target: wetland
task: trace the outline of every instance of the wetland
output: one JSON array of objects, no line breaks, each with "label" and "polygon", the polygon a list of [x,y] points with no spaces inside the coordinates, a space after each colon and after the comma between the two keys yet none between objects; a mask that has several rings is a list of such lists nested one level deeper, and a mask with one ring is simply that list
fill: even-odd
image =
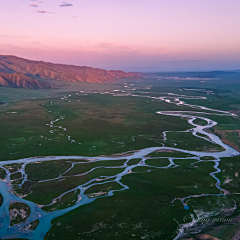
[{"label": "wetland", "polygon": [[[161,80],[153,78],[142,81],[133,81],[123,82],[100,89],[92,89],[59,91],[35,98],[19,99],[14,88],[14,102],[3,96],[0,115],[1,151],[0,160],[0,239],[163,239],[199,239],[203,236],[210,236],[222,239],[231,239],[238,233],[239,197],[239,171],[240,159],[238,149],[240,145],[238,134],[240,127],[238,112],[240,108],[240,85],[233,79],[227,88],[220,79],[217,86],[214,79],[203,84],[202,80],[192,81]],[[203,225],[201,220],[217,217],[234,219],[234,224],[215,223]]]}]

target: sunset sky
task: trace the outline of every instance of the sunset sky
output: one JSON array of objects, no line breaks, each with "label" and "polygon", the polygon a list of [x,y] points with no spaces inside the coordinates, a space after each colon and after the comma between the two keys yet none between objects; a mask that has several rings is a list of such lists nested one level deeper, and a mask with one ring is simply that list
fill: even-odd
[{"label": "sunset sky", "polygon": [[39,60],[70,64],[96,67],[108,69],[121,69],[127,71],[168,71],[223,70],[240,69],[240,0],[70,0],[65,2],[57,0],[0,0],[0,55],[15,55],[33,60]]}]

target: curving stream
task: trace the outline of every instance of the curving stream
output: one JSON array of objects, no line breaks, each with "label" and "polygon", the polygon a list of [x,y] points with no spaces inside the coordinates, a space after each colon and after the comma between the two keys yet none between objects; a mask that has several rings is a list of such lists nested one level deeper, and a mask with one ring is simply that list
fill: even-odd
[{"label": "curving stream", "polygon": [[[215,158],[214,163],[215,171],[210,174],[216,181],[216,187],[221,190],[220,180],[214,175],[222,170],[218,168],[220,158],[239,155],[239,152],[221,141],[216,135],[206,132],[205,129],[211,128],[218,123],[206,117],[201,117],[197,115],[204,114],[214,115],[234,116],[234,114],[227,112],[194,105],[187,104],[179,99],[190,99],[197,98],[183,95],[179,95],[170,93],[165,97],[153,97],[145,95],[136,95],[129,91],[134,89],[128,89],[128,92],[124,91],[115,91],[103,93],[104,94],[111,94],[114,96],[127,96],[153,98],[160,101],[164,101],[170,104],[183,105],[197,109],[204,110],[209,112],[183,111],[172,111],[156,112],[157,114],[170,115],[187,119],[188,123],[192,125],[192,129],[186,130],[191,132],[195,136],[219,145],[226,150],[219,152],[208,152],[190,151],[172,147],[152,147],[139,150],[130,155],[122,157],[97,157],[75,156],[57,156],[45,157],[29,158],[0,162],[0,168],[2,168],[7,172],[5,179],[0,181],[0,190],[3,197],[3,202],[0,208],[0,239],[20,238],[33,239],[44,239],[44,237],[51,227],[51,221],[56,218],[85,204],[90,203],[101,197],[108,197],[114,195],[114,191],[120,191],[127,190],[129,187],[121,182],[122,177],[132,172],[132,169],[138,166],[146,166],[154,168],[169,168],[177,165],[174,162],[175,157],[169,158],[169,165],[165,167],[156,167],[145,164],[146,155],[158,150],[173,150],[194,155],[201,162],[200,158],[206,156],[211,156]],[[28,177],[25,171],[26,165],[30,163],[58,160],[80,160],[87,158],[90,162],[126,159],[125,163],[121,166],[113,168],[125,168],[122,172],[112,176],[106,177],[101,182],[97,182],[98,178],[92,179],[88,182],[78,186],[64,193],[52,200],[52,203],[43,206],[24,199],[14,194],[12,183],[10,179],[11,172],[5,167],[10,164],[21,163],[21,168],[15,172],[20,172],[22,176],[22,180],[18,187],[21,187]],[[28,218],[23,222],[10,227],[9,206],[10,202],[18,202],[23,203],[29,206],[31,212]],[[81,192],[78,195],[78,200],[71,206],[64,209],[47,212],[42,210],[42,207],[53,205],[56,201],[61,199],[64,195],[70,192],[76,192],[77,190]],[[107,196],[96,196],[90,199],[84,192],[93,185],[103,184],[108,182],[115,182],[123,187],[119,190],[113,190],[109,191]],[[188,228],[191,224],[179,225],[179,233],[175,239],[180,238],[184,232],[184,229]],[[127,165],[128,161],[135,158],[140,158],[143,160],[137,164],[129,166]],[[193,122],[198,118],[204,120],[208,123],[204,126],[198,125]],[[180,199],[187,210],[188,208],[185,200],[192,197],[199,197],[194,195],[185,197]],[[35,230],[30,229],[31,223],[39,219],[39,223]],[[65,173],[72,169],[77,164],[85,164],[85,163],[75,161],[72,165]],[[50,127],[53,127],[54,123],[60,121],[63,117],[49,123]],[[229,193],[222,188],[222,196]],[[81,175],[87,174],[99,167],[95,167],[88,172]],[[63,179],[62,174],[54,180]],[[201,194],[200,197],[210,195],[208,194]],[[167,139],[167,131],[163,134]],[[54,179],[47,179],[43,181],[50,181]],[[64,130],[61,126],[55,126]],[[202,96],[197,99],[204,99]],[[197,135],[199,132],[202,136]]]}]

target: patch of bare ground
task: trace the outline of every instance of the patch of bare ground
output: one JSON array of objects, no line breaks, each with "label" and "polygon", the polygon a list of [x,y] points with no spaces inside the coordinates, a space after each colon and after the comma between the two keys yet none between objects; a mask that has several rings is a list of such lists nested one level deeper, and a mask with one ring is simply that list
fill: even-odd
[{"label": "patch of bare ground", "polygon": [[201,152],[205,152],[209,153],[218,152],[224,151],[224,148],[221,147],[221,149],[211,148],[204,147],[203,150],[199,151]]},{"label": "patch of bare ground", "polygon": [[9,104],[9,109],[5,109],[8,111],[13,111],[17,113],[15,114],[13,114],[5,113],[1,115],[1,121],[7,121],[5,122],[11,121],[15,121],[19,122],[22,121],[33,120],[46,119],[47,115],[47,110],[41,105],[46,103],[46,100],[40,100],[36,101],[28,101],[16,102],[10,105]]},{"label": "patch of bare ground", "polygon": [[239,109],[237,110],[232,110],[228,111],[228,112],[238,115],[238,116],[233,116],[233,118],[238,118],[239,114],[240,116],[240,110]]},{"label": "patch of bare ground", "polygon": [[197,236],[199,237],[189,238],[185,238],[181,240],[222,240],[218,238],[215,238],[215,237],[208,235],[205,234],[201,235]]},{"label": "patch of bare ground", "polygon": [[178,153],[180,152],[174,150],[168,149],[162,149],[154,151],[155,153],[164,152]]},{"label": "patch of bare ground", "polygon": [[130,151],[122,153],[118,153],[110,155],[101,155],[98,157],[109,157],[107,158],[111,157],[116,158],[121,157],[125,157],[130,156],[137,152],[140,152],[137,150],[135,151]]},{"label": "patch of bare ground", "polygon": [[240,151],[240,147],[236,144],[226,139],[226,133],[232,133],[236,132],[238,135],[240,140],[240,130],[214,130],[217,135],[221,138],[222,142],[223,142],[228,145],[235,149],[235,150]]},{"label": "patch of bare ground", "polygon": [[[223,240],[227,239],[232,240],[239,240],[240,238],[240,215],[238,214],[231,218],[231,222],[227,222],[223,223],[220,225],[216,225],[212,226],[203,234],[198,234],[193,237],[195,238],[183,239],[184,240],[189,240],[191,239],[196,240],[200,240],[204,239],[209,240]],[[220,239],[216,237],[211,236],[214,235],[220,236]]]}]

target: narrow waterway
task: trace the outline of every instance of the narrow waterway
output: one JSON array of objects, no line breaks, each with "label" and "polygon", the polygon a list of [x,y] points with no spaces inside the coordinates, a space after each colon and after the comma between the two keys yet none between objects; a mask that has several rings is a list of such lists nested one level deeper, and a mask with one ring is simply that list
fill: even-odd
[{"label": "narrow waterway", "polygon": [[[122,177],[127,174],[131,173],[132,169],[138,166],[146,166],[154,168],[169,168],[175,166],[174,157],[169,158],[169,165],[165,167],[159,167],[151,166],[145,163],[146,155],[158,150],[171,150],[194,155],[201,162],[200,158],[206,156],[212,157],[216,160],[210,160],[215,162],[214,171],[210,174],[216,181],[216,188],[221,189],[220,185],[220,181],[215,174],[221,171],[218,167],[220,158],[225,157],[229,157],[239,155],[239,153],[231,147],[221,141],[219,137],[204,130],[211,128],[218,123],[206,117],[198,116],[201,114],[233,116],[234,114],[228,112],[211,109],[201,106],[186,104],[182,99],[189,99],[189,96],[182,95],[178,95],[170,93],[165,97],[153,97],[145,95],[139,95],[128,92],[127,94],[123,92],[119,93],[113,92],[105,94],[111,94],[115,96],[123,96],[143,97],[155,99],[160,101],[164,101],[170,104],[183,105],[197,109],[205,110],[208,112],[187,111],[189,112],[174,111],[158,111],[157,114],[170,115],[187,119],[188,123],[192,125],[192,129],[186,130],[191,133],[196,137],[204,139],[220,146],[226,150],[219,152],[210,152],[190,151],[172,147],[154,147],[146,148],[136,151],[130,155],[117,157],[98,157],[76,156],[55,156],[30,158],[0,162],[0,167],[4,169],[7,174],[4,180],[0,180],[0,191],[3,197],[3,202],[0,208],[0,239],[18,238],[35,239],[43,239],[51,227],[51,221],[56,218],[73,210],[85,204],[88,204],[101,197],[109,197],[113,195],[115,191],[120,191],[127,190],[129,187],[121,182]],[[91,180],[68,191],[53,199],[51,204],[40,206],[30,201],[24,199],[13,194],[14,193],[10,178],[11,173],[6,167],[6,165],[20,163],[22,167],[16,172],[20,172],[22,176],[22,181],[19,185],[20,188],[27,179],[27,175],[25,171],[26,165],[30,163],[57,160],[80,160],[86,158],[90,161],[98,161],[119,160],[126,159],[125,163],[121,166],[113,168],[124,168],[123,172],[104,178],[102,182],[97,182],[97,178]],[[12,202],[20,202],[29,206],[31,212],[28,218],[23,222],[10,227],[9,204]],[[56,201],[61,199],[64,195],[70,192],[76,192],[76,190],[80,191],[78,199],[73,205],[64,209],[47,212],[42,210],[42,207],[53,205]],[[121,185],[121,189],[109,191],[107,196],[98,196],[90,198],[84,192],[93,185],[104,184],[108,182],[115,182]],[[175,239],[180,238],[184,231],[190,224],[183,226],[179,226],[179,234]],[[143,159],[137,164],[129,166],[128,161],[137,158]],[[198,125],[193,121],[198,118],[207,122],[205,126]],[[35,230],[30,230],[31,223],[39,219],[39,223]],[[187,210],[188,208],[185,200],[193,196],[187,196],[180,199]],[[55,122],[60,122],[63,117],[49,123],[49,127],[53,127]],[[87,164],[76,161],[65,173],[74,167],[75,164]],[[208,196],[208,193],[202,193],[199,197]],[[60,180],[64,177],[61,175],[54,180]],[[51,181],[54,179],[47,179],[43,181]],[[88,172],[92,171],[99,167],[95,167]],[[63,129],[62,126],[57,126],[59,129]],[[165,133],[165,139],[167,139],[167,133]],[[228,193],[223,191],[223,195]],[[197,98],[201,99],[202,97]]]}]

